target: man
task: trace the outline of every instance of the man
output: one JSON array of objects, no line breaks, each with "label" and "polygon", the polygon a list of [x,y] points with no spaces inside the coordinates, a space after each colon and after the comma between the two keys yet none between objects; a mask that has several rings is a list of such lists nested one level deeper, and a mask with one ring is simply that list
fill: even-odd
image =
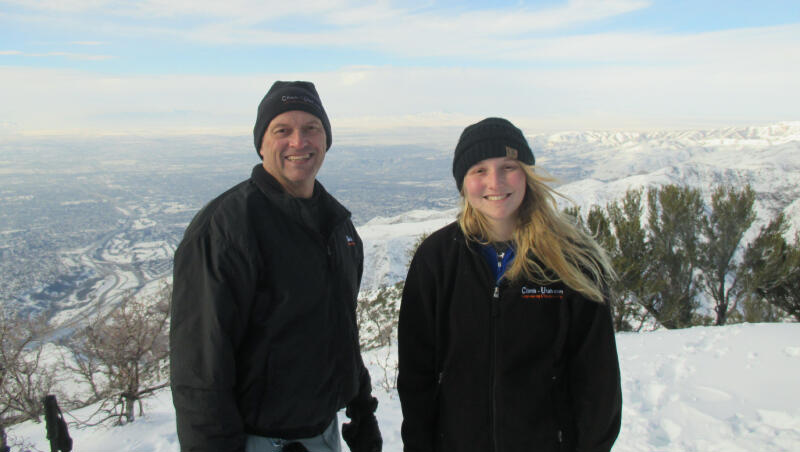
[{"label": "man", "polygon": [[171,384],[181,450],[271,452],[283,451],[340,452],[337,411],[346,406],[351,422],[342,425],[342,435],[353,452],[380,452],[382,442],[374,412],[378,401],[371,396],[371,381],[360,354],[355,308],[363,267],[363,247],[347,211],[315,179],[332,141],[330,123],[312,82],[275,82],[259,105],[254,131],[255,148],[263,163],[254,167],[250,178],[230,189],[206,205],[190,223],[175,254],[173,299],[171,309]]}]

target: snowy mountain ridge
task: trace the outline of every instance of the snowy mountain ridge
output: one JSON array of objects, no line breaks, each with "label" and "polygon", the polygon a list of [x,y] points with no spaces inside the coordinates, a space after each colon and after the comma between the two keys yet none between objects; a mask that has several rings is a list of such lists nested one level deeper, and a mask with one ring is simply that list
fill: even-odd
[{"label": "snowy mountain ridge", "polygon": [[673,143],[673,146],[680,143],[693,144],[703,144],[711,146],[722,145],[777,145],[800,139],[800,121],[786,121],[763,126],[733,127],[705,130],[680,130],[672,131],[668,130],[648,131],[606,131],[602,130],[584,131],[568,131],[549,134],[534,134],[527,137],[532,143],[539,143],[543,141],[549,145],[586,143],[596,145],[607,145],[618,146],[638,142],[647,142],[653,144]]},{"label": "snowy mountain ridge", "polygon": [[[651,132],[567,132],[558,134],[528,136],[538,166],[566,183],[556,188],[586,213],[592,205],[602,206],[619,199],[630,189],[643,189],[671,184],[684,185],[701,189],[707,201],[716,185],[729,185],[740,188],[749,183],[757,195],[755,207],[758,218],[744,239],[750,241],[762,226],[780,212],[784,212],[792,225],[787,239],[791,240],[800,227],[800,121],[760,127],[734,128],[707,131]],[[365,272],[362,283],[365,291],[402,280],[405,276],[409,248],[420,234],[431,232],[456,219],[456,207],[442,211],[418,210],[392,217],[373,219],[360,227],[359,232],[365,243]]]}]

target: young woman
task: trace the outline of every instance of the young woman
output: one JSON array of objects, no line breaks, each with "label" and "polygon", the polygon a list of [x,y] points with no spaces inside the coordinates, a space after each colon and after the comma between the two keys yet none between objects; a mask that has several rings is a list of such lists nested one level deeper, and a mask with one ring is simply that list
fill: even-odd
[{"label": "young woman", "polygon": [[398,388],[403,412],[402,436],[405,452],[464,452],[609,451],[619,433],[621,418],[620,374],[613,330],[605,286],[614,275],[606,256],[599,246],[560,212],[555,203],[554,192],[534,170],[534,156],[521,131],[505,119],[489,118],[465,128],[454,151],[453,174],[462,197],[462,208],[457,221],[432,234],[419,247],[411,263],[405,285],[400,312]]}]

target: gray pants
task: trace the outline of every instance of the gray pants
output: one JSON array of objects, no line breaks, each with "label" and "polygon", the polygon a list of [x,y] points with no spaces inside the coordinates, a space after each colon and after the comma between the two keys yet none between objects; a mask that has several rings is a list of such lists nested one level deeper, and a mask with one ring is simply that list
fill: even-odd
[{"label": "gray pants", "polygon": [[270,438],[252,435],[247,435],[245,452],[281,452],[284,444],[295,442],[300,442],[311,452],[341,452],[341,444],[338,424],[338,420],[335,416],[334,419],[322,434],[308,438],[289,440],[277,438]]}]

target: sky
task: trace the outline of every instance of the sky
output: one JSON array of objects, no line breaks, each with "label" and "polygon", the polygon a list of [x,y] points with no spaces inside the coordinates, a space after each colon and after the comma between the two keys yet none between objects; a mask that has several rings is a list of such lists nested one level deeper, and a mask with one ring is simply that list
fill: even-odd
[{"label": "sky", "polygon": [[380,134],[398,137],[436,127],[459,128],[488,116],[506,116],[529,132],[599,129],[683,129],[766,124],[800,119],[800,1],[625,0],[513,1],[404,1],[298,0],[287,2],[244,0],[0,0],[0,136],[55,134],[250,134],[260,100],[274,80],[312,80],[316,85],[337,135],[360,141]]}]

